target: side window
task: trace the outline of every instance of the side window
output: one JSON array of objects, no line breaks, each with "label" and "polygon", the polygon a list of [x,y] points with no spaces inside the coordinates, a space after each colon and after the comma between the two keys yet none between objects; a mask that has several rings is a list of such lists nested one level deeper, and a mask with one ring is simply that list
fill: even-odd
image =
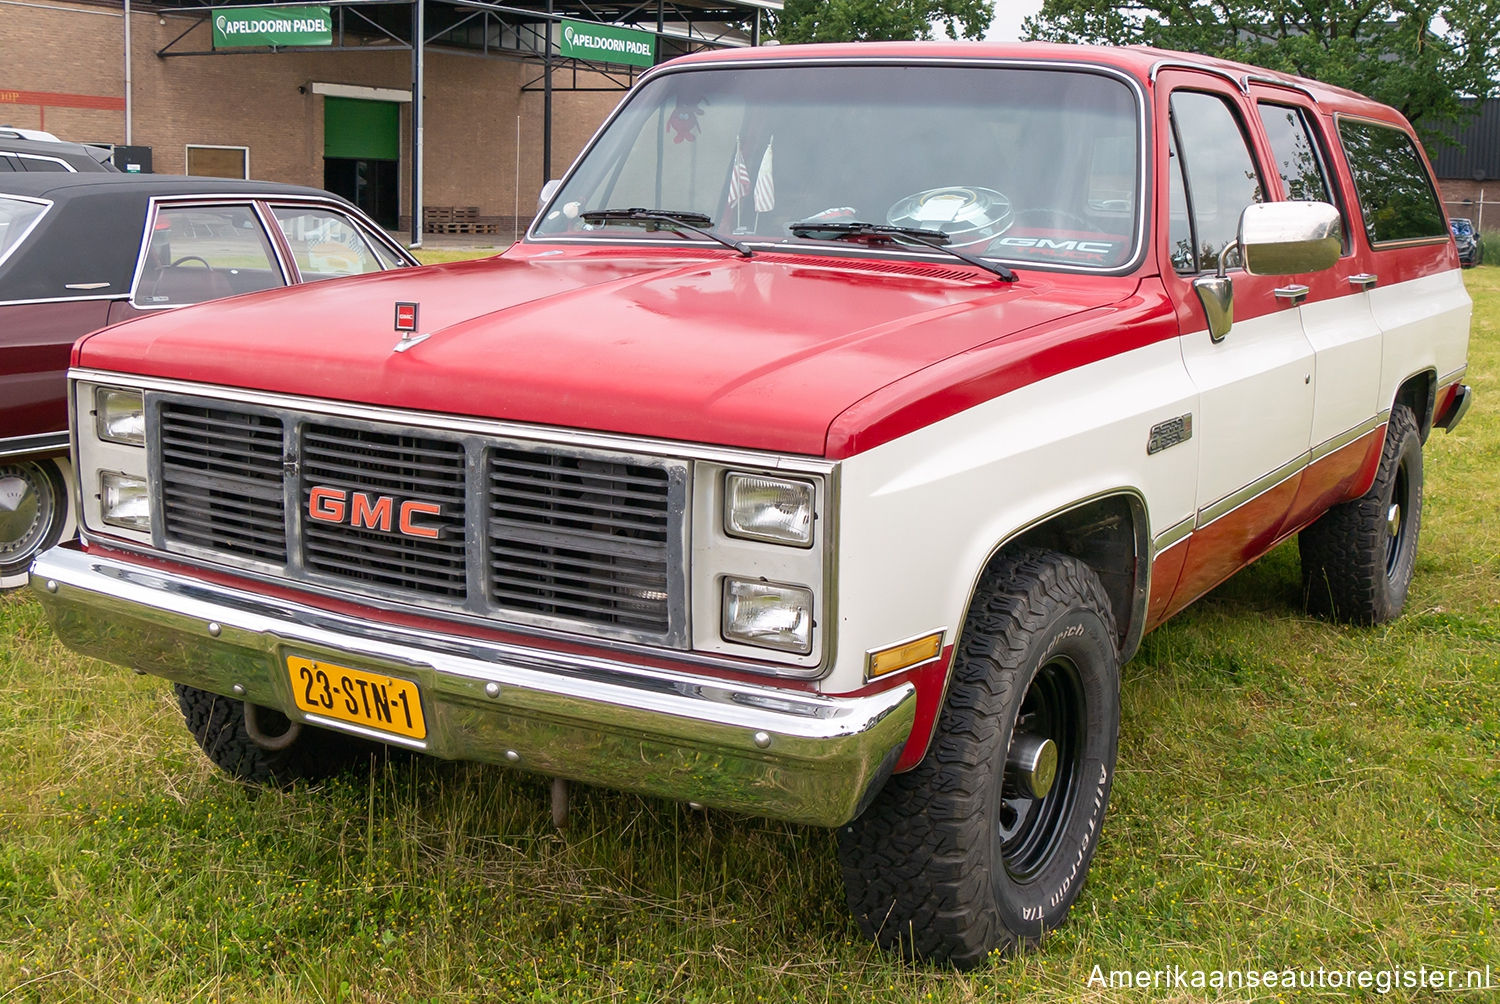
[{"label": "side window", "polygon": [[1310,126],[1302,109],[1261,102],[1258,107],[1287,197],[1291,200],[1334,202],[1333,198]]},{"label": "side window", "polygon": [[1356,189],[1367,234],[1372,244],[1431,238],[1446,238],[1448,233],[1444,215],[1422,161],[1411,138],[1399,129],[1362,121],[1340,120],[1339,131]]},{"label": "side window", "polygon": [[383,268],[381,261],[370,248],[363,234],[347,216],[328,209],[290,206],[272,206],[272,212],[286,237],[303,280],[308,281],[379,271]]},{"label": "side window", "polygon": [[136,303],[145,306],[183,305],[285,284],[268,238],[251,206],[241,205],[165,206],[158,211],[136,292]]},{"label": "side window", "polygon": [[20,157],[21,166],[29,173],[71,173],[71,169],[65,162],[53,158],[33,157]]},{"label": "side window", "polygon": [[1194,273],[1198,271],[1195,249],[1196,243],[1193,239],[1182,170],[1182,160],[1177,150],[1175,135],[1169,137],[1169,252],[1173,268],[1180,273]]},{"label": "side window", "polygon": [[1185,189],[1185,198],[1191,229],[1195,261],[1191,271],[1216,269],[1223,249],[1237,237],[1239,219],[1246,205],[1264,200],[1264,191],[1255,162],[1235,112],[1222,97],[1202,92],[1178,91],[1170,99],[1171,117]]},{"label": "side window", "polygon": [[21,170],[15,158],[4,154],[0,154],[0,172],[15,172]]}]

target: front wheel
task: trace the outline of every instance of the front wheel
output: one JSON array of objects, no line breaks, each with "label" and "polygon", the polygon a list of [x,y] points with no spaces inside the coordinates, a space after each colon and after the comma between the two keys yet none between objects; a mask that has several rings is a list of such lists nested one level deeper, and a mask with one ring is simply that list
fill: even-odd
[{"label": "front wheel", "polygon": [[863,815],[838,831],[839,852],[849,905],[861,930],[882,946],[910,956],[969,968],[982,962],[992,950],[1032,944],[1061,923],[1079,892],[1096,848],[1115,767],[1119,719],[1119,658],[1110,602],[1093,571],[1073,558],[1049,551],[1023,550],[1002,557],[984,576],[971,609],[932,747],[916,769],[894,776]]},{"label": "front wheel", "polygon": [[263,736],[292,740],[274,750],[254,741],[247,726],[243,701],[182,684],[174,684],[177,700],[190,732],[208,758],[225,772],[242,781],[266,785],[287,785],[298,780],[317,780],[340,772],[381,748],[376,744],[350,735],[305,725],[288,737],[293,724],[277,711],[257,709],[257,728]]},{"label": "front wheel", "polygon": [[1298,535],[1305,603],[1310,612],[1368,626],[1389,621],[1401,613],[1413,575],[1422,513],[1422,443],[1415,413],[1406,405],[1398,404],[1390,414],[1379,467],[1371,488],[1363,497],[1335,506]]}]

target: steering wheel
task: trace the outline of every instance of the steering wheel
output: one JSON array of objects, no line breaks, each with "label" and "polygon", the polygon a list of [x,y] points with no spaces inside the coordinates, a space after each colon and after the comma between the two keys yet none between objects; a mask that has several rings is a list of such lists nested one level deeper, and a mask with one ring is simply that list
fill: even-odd
[{"label": "steering wheel", "polygon": [[974,186],[950,186],[921,191],[898,200],[887,212],[887,222],[894,226],[941,231],[949,237],[951,247],[983,245],[1003,234],[1012,226],[1015,219],[1010,198],[997,190]]},{"label": "steering wheel", "polygon": [[170,268],[179,266],[187,262],[194,261],[201,263],[203,267],[211,271],[214,267],[202,257],[195,255],[184,255],[168,263],[166,267]]},{"label": "steering wheel", "polygon": [[1057,221],[1087,232],[1092,232],[1095,228],[1094,224],[1077,214],[1067,210],[1053,207],[1034,207],[1018,211],[1014,216],[1017,223],[1028,217],[1041,216],[1053,221]]},{"label": "steering wheel", "polygon": [[158,270],[146,295],[154,301],[158,300],[159,287],[168,270],[188,262],[199,262],[208,273],[214,273],[213,266],[202,257],[195,255],[185,255],[171,261]]}]

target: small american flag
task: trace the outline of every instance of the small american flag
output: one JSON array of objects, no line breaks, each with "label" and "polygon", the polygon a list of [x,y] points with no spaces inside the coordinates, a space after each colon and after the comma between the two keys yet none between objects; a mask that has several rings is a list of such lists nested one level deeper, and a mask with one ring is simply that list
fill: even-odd
[{"label": "small american flag", "polygon": [[728,206],[733,207],[738,205],[750,191],[750,180],[749,173],[742,154],[739,138],[737,136],[735,153],[732,168],[728,196]]},{"label": "small american flag", "polygon": [[758,213],[771,211],[775,206],[775,195],[772,171],[772,148],[774,141],[773,137],[768,143],[757,172],[754,191],[754,209]]}]

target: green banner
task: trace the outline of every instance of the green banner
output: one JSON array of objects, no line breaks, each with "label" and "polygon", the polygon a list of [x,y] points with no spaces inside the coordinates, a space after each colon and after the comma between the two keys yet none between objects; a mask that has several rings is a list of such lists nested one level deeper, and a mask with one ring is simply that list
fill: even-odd
[{"label": "green banner", "polygon": [[259,8],[245,7],[222,8],[214,16],[212,22],[212,44],[214,49],[243,47],[320,46],[332,44],[332,27],[331,8],[327,6],[300,6],[292,7]]},{"label": "green banner", "polygon": [[655,61],[655,37],[653,33],[598,23],[562,20],[560,52],[563,57],[624,64],[649,68]]}]

